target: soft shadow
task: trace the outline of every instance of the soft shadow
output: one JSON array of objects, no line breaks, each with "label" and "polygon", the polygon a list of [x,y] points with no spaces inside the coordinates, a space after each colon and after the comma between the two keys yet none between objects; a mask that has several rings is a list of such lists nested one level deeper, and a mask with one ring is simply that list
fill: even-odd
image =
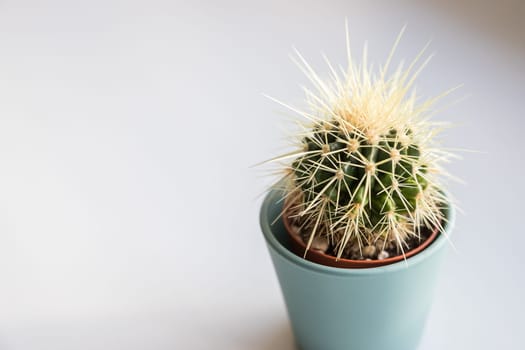
[{"label": "soft shadow", "polygon": [[525,2],[521,0],[502,0],[498,1],[482,0],[460,0],[454,1],[430,0],[430,1],[418,3],[418,5],[432,7],[435,11],[439,11],[458,18],[468,26],[475,28],[481,32],[498,40],[509,43],[513,48],[525,51],[525,42],[522,34],[525,29],[525,23],[522,18],[525,14]]},{"label": "soft shadow", "polygon": [[254,350],[295,350],[299,349],[295,345],[291,328],[289,322],[286,320],[280,320],[280,321],[269,326],[265,324],[265,328],[255,329],[249,333],[245,333],[243,338],[240,341],[239,348]]}]

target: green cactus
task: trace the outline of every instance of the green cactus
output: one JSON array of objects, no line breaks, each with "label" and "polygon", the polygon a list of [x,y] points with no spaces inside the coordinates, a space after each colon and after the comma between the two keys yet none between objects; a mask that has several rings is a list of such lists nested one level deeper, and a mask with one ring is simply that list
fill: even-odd
[{"label": "green cactus", "polygon": [[[381,242],[384,246],[394,244],[403,255],[410,239],[421,238],[422,230],[441,228],[443,223],[442,206],[445,201],[438,180],[441,173],[441,163],[449,158],[449,154],[435,144],[434,136],[440,131],[439,125],[428,120],[429,108],[438,98],[417,103],[415,93],[409,93],[419,69],[412,73],[419,57],[406,69],[401,65],[390,77],[386,76],[391,55],[384,66],[375,74],[368,69],[365,50],[362,66],[356,67],[348,50],[348,68],[340,76],[327,61],[331,72],[331,81],[322,81],[298,52],[299,65],[318,89],[316,93],[305,89],[311,112],[302,112],[290,107],[293,111],[298,112],[310,122],[299,136],[300,148],[291,154],[294,158],[291,164],[286,165],[287,190],[286,211],[307,236],[306,243],[308,250],[316,238],[328,240],[338,258],[347,256],[346,251],[355,251],[362,258],[373,254],[363,254],[363,249]],[[291,158],[289,154],[277,159]]]}]

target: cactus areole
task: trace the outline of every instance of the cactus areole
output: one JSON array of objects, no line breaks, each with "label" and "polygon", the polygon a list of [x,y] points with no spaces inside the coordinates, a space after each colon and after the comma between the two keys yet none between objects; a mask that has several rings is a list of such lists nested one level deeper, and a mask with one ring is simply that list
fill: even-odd
[{"label": "cactus areole", "polygon": [[443,210],[448,204],[439,181],[443,175],[442,164],[451,156],[437,144],[436,136],[441,130],[443,124],[434,122],[429,119],[436,98],[421,101],[412,88],[415,78],[427,61],[418,66],[420,55],[405,69],[402,64],[390,74],[388,70],[391,57],[375,73],[366,63],[366,49],[359,67],[355,64],[348,49],[348,66],[339,73],[328,63],[330,79],[322,80],[298,52],[297,62],[314,86],[314,90],[305,89],[309,109],[305,111],[283,104],[302,116],[301,130],[296,138],[297,150],[274,159],[284,164],[286,194],[283,219],[298,254],[320,263],[344,267],[373,267],[405,259],[426,247],[442,229],[444,220]]}]

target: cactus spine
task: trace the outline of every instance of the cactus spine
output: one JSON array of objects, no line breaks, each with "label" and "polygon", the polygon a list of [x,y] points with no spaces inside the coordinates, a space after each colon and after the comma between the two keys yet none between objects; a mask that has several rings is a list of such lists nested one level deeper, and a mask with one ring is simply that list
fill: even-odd
[{"label": "cactus spine", "polygon": [[[429,108],[438,98],[418,103],[416,94],[412,90],[414,80],[427,61],[415,69],[421,54],[405,70],[401,64],[391,75],[387,76],[391,55],[377,73],[368,68],[365,48],[362,65],[354,64],[347,41],[349,67],[338,74],[327,60],[331,75],[330,81],[323,81],[297,51],[298,64],[316,88],[316,92],[305,89],[310,111],[306,113],[287,106],[304,117],[308,122],[299,136],[300,146],[292,155],[293,161],[286,166],[287,208],[291,218],[297,222],[303,232],[308,232],[307,250],[316,238],[328,240],[339,259],[348,250],[358,251],[362,258],[364,248],[382,242],[384,246],[394,244],[403,255],[409,239],[420,238],[423,229],[441,228],[443,222],[442,207],[445,201],[438,182],[442,164],[450,155],[435,145],[434,137],[440,130],[439,125],[428,120]],[[290,159],[289,154],[277,159]]]}]

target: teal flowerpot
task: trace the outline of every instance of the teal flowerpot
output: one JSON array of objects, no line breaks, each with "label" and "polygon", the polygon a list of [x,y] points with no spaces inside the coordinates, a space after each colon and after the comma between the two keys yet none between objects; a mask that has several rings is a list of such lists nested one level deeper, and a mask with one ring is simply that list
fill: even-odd
[{"label": "teal flowerpot", "polygon": [[261,208],[260,219],[261,225],[286,304],[297,346],[302,350],[378,350],[382,349],[395,350],[410,350],[417,349],[431,304],[439,269],[445,255],[448,244],[446,236],[450,234],[454,221],[454,211],[451,207],[446,213],[448,221],[445,227],[445,234],[440,234],[433,243],[420,253],[404,261],[380,267],[363,269],[347,269],[330,267],[310,262],[290,252],[288,237],[283,224],[279,217],[282,207],[282,192],[275,190],[267,195]]}]

